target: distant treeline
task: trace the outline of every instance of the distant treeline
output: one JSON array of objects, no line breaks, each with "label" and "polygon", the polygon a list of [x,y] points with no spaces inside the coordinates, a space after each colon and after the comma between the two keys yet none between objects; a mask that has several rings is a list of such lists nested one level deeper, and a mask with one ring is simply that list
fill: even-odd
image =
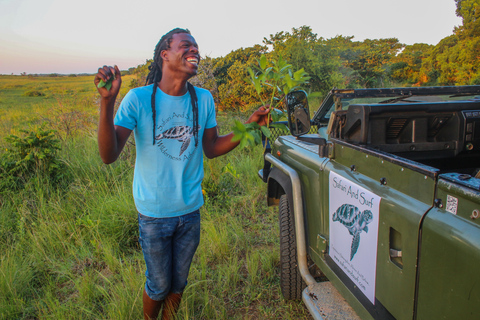
[{"label": "distant treeline", "polygon": [[[257,64],[257,59],[263,54],[274,60],[281,56],[292,65],[294,70],[303,68],[311,77],[307,90],[311,92],[319,92],[322,96],[334,87],[341,88],[359,88],[452,85],[467,85],[480,84],[480,0],[456,0],[456,14],[463,19],[462,25],[455,28],[452,35],[443,39],[436,45],[418,43],[411,45],[402,44],[395,38],[353,41],[353,36],[339,36],[329,39],[318,37],[309,26],[293,28],[291,32],[281,32],[264,38],[263,44],[235,50],[224,57],[216,58],[204,57],[200,65],[198,76],[193,79],[194,84],[210,90],[219,105],[227,109],[244,110],[252,107],[257,101],[254,89],[249,80],[247,68]],[[143,65],[129,69],[129,73],[137,75],[137,80],[132,83],[132,87],[144,85],[150,61]]]}]

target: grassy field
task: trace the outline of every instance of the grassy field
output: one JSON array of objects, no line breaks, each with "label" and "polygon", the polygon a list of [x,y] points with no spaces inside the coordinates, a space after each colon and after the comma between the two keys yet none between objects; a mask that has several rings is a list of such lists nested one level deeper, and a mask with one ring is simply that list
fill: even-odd
[{"label": "grassy field", "polygon": [[[41,77],[0,76],[0,158],[4,159],[14,147],[3,139],[11,133],[22,137],[22,129],[32,131],[32,137],[39,137],[38,130],[55,129],[60,148],[55,155],[65,169],[65,174],[55,182],[37,166],[33,173],[23,175],[20,186],[16,189],[0,188],[0,319],[141,319],[144,264],[138,241],[137,217],[131,193],[135,149],[133,143],[129,143],[118,161],[111,165],[104,165],[98,155],[95,131],[98,111],[98,100],[92,77]],[[312,319],[302,302],[286,302],[281,296],[279,286],[279,258],[277,208],[266,208],[265,186],[255,174],[262,165],[262,149],[235,150],[224,157],[205,161],[205,177],[203,185],[206,203],[202,210],[202,226],[201,243],[195,256],[178,319]],[[233,118],[243,119],[243,115],[219,114],[218,121],[224,131],[233,123]],[[124,80],[121,96],[126,93],[129,79],[128,75]]]}]

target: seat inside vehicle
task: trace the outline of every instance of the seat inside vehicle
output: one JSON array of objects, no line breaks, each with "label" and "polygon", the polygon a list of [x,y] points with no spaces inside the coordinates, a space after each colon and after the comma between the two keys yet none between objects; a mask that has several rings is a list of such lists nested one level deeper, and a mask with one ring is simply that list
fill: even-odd
[{"label": "seat inside vehicle", "polygon": [[474,175],[480,165],[480,103],[477,99],[470,101],[457,101],[420,103],[378,104],[364,104],[350,105],[347,110],[341,111],[334,115],[336,128],[331,128],[332,136],[350,143],[359,145],[389,153],[435,167],[445,172],[452,171],[469,173]]}]

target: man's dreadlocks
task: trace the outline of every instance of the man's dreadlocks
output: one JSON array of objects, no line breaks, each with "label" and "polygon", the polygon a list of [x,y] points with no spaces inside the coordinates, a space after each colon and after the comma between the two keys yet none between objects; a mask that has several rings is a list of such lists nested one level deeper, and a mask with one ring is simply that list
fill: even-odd
[{"label": "man's dreadlocks", "polygon": [[[170,48],[170,44],[173,38],[173,35],[179,33],[184,33],[191,34],[188,29],[175,28],[163,36],[157,44],[155,50],[153,60],[151,64],[148,68],[149,72],[146,78],[146,85],[153,84],[153,90],[151,100],[153,123],[153,144],[155,144],[156,115],[155,98],[158,84],[162,77],[162,70],[163,62],[161,56],[161,52]],[[196,93],[194,87],[187,81],[187,87],[191,98],[193,117],[193,131],[195,139],[195,146],[198,146],[198,106]]]}]

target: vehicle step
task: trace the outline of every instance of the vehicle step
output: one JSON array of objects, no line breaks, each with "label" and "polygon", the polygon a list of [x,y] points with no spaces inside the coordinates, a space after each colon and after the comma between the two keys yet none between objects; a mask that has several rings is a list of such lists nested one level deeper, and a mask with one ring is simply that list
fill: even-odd
[{"label": "vehicle step", "polygon": [[315,320],[360,320],[360,319],[353,309],[332,284],[329,281],[315,283],[309,286],[303,291],[303,300]]}]

